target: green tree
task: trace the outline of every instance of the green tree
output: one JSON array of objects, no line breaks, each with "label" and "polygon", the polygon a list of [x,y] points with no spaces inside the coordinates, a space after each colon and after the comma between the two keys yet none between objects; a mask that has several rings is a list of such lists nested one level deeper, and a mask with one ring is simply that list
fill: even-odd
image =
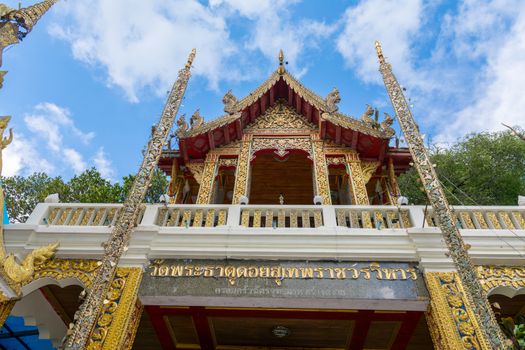
[{"label": "green tree", "polygon": [[[152,179],[150,187],[147,192],[145,196],[144,203],[158,203],[161,196],[169,191],[168,190],[169,182],[164,172],[158,168],[155,168]],[[136,176],[131,174],[123,177],[123,195],[125,199],[131,189],[132,184]]]},{"label": "green tree", "polygon": [[[433,148],[431,157],[449,200],[453,204],[476,205],[516,205],[518,195],[525,195],[525,143],[510,132],[502,132],[471,134],[460,140],[448,149],[438,148]],[[402,193],[414,204],[423,204],[427,202],[425,193],[421,189],[418,175],[414,168],[399,177],[399,185]]]},{"label": "green tree", "polygon": [[65,198],[60,201],[67,202],[92,203],[109,203],[122,202],[122,186],[117,183],[113,184],[108,180],[103,178],[99,172],[94,168],[86,170],[81,174],[70,179],[67,185],[70,187],[70,198]]},{"label": "green tree", "polygon": [[2,177],[2,184],[4,191],[5,200],[10,220],[13,222],[25,222],[38,202],[42,202],[49,194],[58,193],[60,197],[66,199],[70,198],[70,187],[65,183],[61,177],[52,178],[44,173],[35,173],[25,178],[20,176],[6,177]]},{"label": "green tree", "polygon": [[[108,180],[103,178],[95,168],[91,168],[65,182],[61,177],[53,178],[44,173],[35,173],[26,177],[19,176],[3,177],[2,181],[8,214],[11,222],[25,222],[38,203],[43,202],[48,195],[58,193],[61,202],[82,203],[120,203],[124,201],[130,189],[135,175],[125,176],[122,181],[122,185],[118,182],[113,184]],[[157,203],[161,195],[166,193],[169,182],[165,174],[157,168],[153,175],[152,183],[146,195],[145,202],[150,203]]]}]

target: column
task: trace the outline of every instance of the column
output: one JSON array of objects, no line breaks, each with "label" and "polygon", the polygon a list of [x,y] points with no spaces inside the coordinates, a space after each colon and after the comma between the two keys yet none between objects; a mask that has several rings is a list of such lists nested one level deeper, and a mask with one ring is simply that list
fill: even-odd
[{"label": "column", "polygon": [[3,326],[7,318],[10,314],[12,309],[14,306],[16,302],[15,300],[7,300],[0,302],[0,328]]},{"label": "column", "polygon": [[236,171],[235,178],[234,193],[233,195],[232,204],[240,204],[240,199],[242,195],[248,196],[248,190],[250,170],[251,147],[252,143],[252,136],[248,134],[244,134],[242,142],[240,152],[238,158]]},{"label": "column", "polygon": [[210,204],[212,197],[212,192],[213,186],[217,172],[219,155],[210,150],[207,155],[206,158],[199,188],[198,198],[197,196],[196,204]]},{"label": "column", "polygon": [[462,284],[458,276],[457,272],[429,272],[425,274],[425,279],[430,296],[430,307],[427,317],[428,326],[436,349],[450,350],[467,349],[472,349],[489,350],[490,348],[474,316],[471,304],[466,298]]},{"label": "column", "polygon": [[315,186],[315,194],[321,196],[323,199],[323,205],[331,205],[331,198],[329,185],[328,170],[326,162],[326,157],[323,150],[323,140],[321,140],[317,134],[311,134],[312,150],[312,157],[314,162]]},{"label": "column", "polygon": [[390,186],[392,193],[391,195],[394,202],[393,205],[397,205],[397,199],[401,194],[395,173],[393,161],[394,160],[390,157],[388,160],[388,174]]},{"label": "column", "polygon": [[358,205],[369,205],[368,194],[366,189],[366,185],[363,172],[360,161],[358,155],[354,152],[349,153],[345,153],[345,157],[347,165],[347,169],[349,176],[349,181],[353,204]]},{"label": "column", "polygon": [[131,349],[142,311],[142,306],[138,300],[137,296],[143,272],[141,267],[121,268],[119,267],[112,283],[103,307],[97,319],[95,329],[93,330],[89,339],[87,349],[92,350],[96,350]]}]

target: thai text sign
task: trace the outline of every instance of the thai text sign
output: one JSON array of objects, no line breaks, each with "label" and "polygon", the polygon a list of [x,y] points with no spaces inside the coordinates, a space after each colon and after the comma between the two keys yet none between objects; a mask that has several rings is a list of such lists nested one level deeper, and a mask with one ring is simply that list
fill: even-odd
[{"label": "thai text sign", "polygon": [[177,262],[166,262],[162,260],[154,260],[150,266],[149,275],[155,277],[193,277],[216,278],[225,278],[232,285],[236,285],[237,280],[259,278],[273,280],[279,287],[284,279],[335,279],[339,280],[350,279],[354,280],[361,279],[368,280],[372,279],[383,280],[416,280],[418,276],[414,267],[386,267],[376,262],[357,267],[357,263],[351,264],[340,263],[336,266],[317,265],[313,263],[309,266],[303,266],[299,263],[288,266],[260,264],[243,264],[236,266],[229,264],[198,263],[175,261]]}]

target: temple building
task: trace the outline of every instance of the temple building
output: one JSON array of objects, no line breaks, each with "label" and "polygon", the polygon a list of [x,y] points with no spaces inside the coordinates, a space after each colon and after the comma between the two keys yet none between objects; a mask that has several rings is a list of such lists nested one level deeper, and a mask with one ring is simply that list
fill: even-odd
[{"label": "temple building", "polygon": [[[170,142],[162,151],[159,167],[170,176],[169,196],[162,203],[142,205],[131,239],[124,252],[94,328],[90,331],[88,349],[237,350],[287,349],[362,350],[491,349],[486,334],[477,319],[439,227],[441,218],[432,207],[406,205],[396,178],[412,166],[411,152],[397,143],[392,117],[366,105],[358,119],[339,111],[339,93],[335,87],[325,98],[304,86],[286,70],[282,51],[276,68],[270,77],[246,96],[238,99],[230,90],[223,99],[225,114],[205,122],[198,110],[189,118],[179,116]],[[39,203],[26,223],[7,225],[4,229],[6,251],[23,258],[36,247],[61,242],[54,258],[34,267],[33,275],[16,290],[0,275],[0,325],[9,315],[23,317],[27,325],[36,326],[40,338],[50,340],[58,349],[87,291],[91,289],[107,242],[123,204]],[[499,316],[510,317],[525,313],[525,266],[525,207],[455,207],[458,228],[467,246],[480,283]],[[0,349],[7,338],[13,345],[24,338],[24,333],[0,332]]]}]

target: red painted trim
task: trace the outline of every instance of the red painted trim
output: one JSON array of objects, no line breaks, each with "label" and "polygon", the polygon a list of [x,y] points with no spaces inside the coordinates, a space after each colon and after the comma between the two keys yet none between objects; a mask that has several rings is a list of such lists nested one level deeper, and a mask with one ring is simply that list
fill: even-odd
[{"label": "red painted trim", "polygon": [[326,138],[327,130],[327,122],[321,119],[319,119],[320,128],[321,134],[321,138],[324,139]]},{"label": "red painted trim", "polygon": [[302,99],[297,93],[296,95],[296,99],[295,97],[296,103],[296,109],[298,114],[302,114],[302,109],[301,111],[302,103]]},{"label": "red painted trim", "polygon": [[293,106],[293,91],[291,87],[289,85],[288,88],[288,102],[290,106]]},{"label": "red painted trim", "polygon": [[162,311],[158,306],[145,306],[144,308],[147,313],[154,328],[158,339],[161,344],[163,350],[176,350],[176,346],[173,341],[169,333],[168,327],[165,322],[163,318],[164,313]]},{"label": "red painted trim", "polygon": [[182,153],[184,162],[186,163],[189,162],[189,159],[187,151],[186,140],[180,140],[180,146]]},{"label": "red painted trim", "polygon": [[275,93],[276,85],[274,85],[270,88],[269,95],[269,100],[270,106],[273,106],[275,102]]},{"label": "red painted trim", "polygon": [[387,141],[381,141],[380,149],[380,153],[378,158],[381,163],[383,162],[386,152],[386,150],[388,146],[389,140],[385,140]]},{"label": "red painted trim", "polygon": [[351,144],[351,148],[354,150],[357,150],[358,139],[359,137],[359,132],[354,130],[352,136]]},{"label": "red painted trim", "polygon": [[336,126],[335,141],[338,145],[339,144],[341,143],[341,133],[342,135],[341,128],[342,130],[341,126],[338,125]]},{"label": "red painted trim", "polygon": [[267,108],[267,104],[268,93],[266,93],[262,95],[260,99],[261,111],[261,115],[264,114]]},{"label": "red painted trim", "polygon": [[359,314],[361,314],[361,319],[357,320],[355,326],[353,330],[352,337],[349,345],[347,350],[362,350],[364,346],[368,333],[370,326],[371,321],[374,316],[373,311],[360,311]]},{"label": "red painted trim", "polygon": [[405,314],[405,318],[402,324],[392,345],[391,350],[405,350],[413,334],[422,315],[422,312],[408,312]]},{"label": "red painted trim", "polygon": [[230,139],[229,124],[223,127],[223,132],[224,136],[225,144],[229,144],[230,143]]},{"label": "red painted trim", "polygon": [[215,142],[213,134],[213,130],[209,130],[211,131],[208,131],[208,136],[209,146],[210,150],[213,150],[215,147]]},{"label": "red painted trim", "polygon": [[237,119],[235,124],[237,135],[237,139],[241,140],[242,138],[242,123],[240,118],[238,119]]},{"label": "red painted trim", "polygon": [[199,339],[201,350],[212,350],[215,348],[213,338],[208,321],[205,309],[204,307],[191,307],[191,311],[193,312],[192,319]]},{"label": "red painted trim", "polygon": [[312,121],[312,106],[311,104],[306,102],[305,111],[306,109],[306,117],[309,123],[310,122]]}]

